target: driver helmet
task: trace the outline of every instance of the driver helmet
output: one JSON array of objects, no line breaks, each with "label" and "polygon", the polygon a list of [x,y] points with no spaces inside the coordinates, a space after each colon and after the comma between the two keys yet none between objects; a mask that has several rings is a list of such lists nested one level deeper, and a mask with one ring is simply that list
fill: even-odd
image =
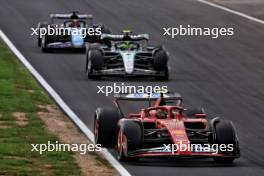
[{"label": "driver helmet", "polygon": [[80,25],[78,19],[78,15],[75,13],[73,13],[70,18],[71,18],[71,27],[80,27]]},{"label": "driver helmet", "polygon": [[156,117],[160,119],[164,119],[167,118],[167,112],[163,109],[157,109],[156,113]]},{"label": "driver helmet", "polygon": [[80,25],[78,19],[72,19],[71,23],[71,27],[75,28],[80,27]]},{"label": "driver helmet", "polygon": [[128,30],[123,30],[123,36],[124,34],[123,40],[131,40],[130,34],[131,36],[132,32],[133,31],[126,29]]}]

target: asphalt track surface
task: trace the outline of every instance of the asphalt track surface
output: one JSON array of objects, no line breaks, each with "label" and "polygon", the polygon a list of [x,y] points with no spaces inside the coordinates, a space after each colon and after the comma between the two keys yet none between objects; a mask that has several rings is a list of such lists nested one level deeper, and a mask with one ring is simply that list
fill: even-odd
[{"label": "asphalt track surface", "polygon": [[[112,85],[114,81],[120,84],[124,82],[128,85],[168,85],[171,90],[179,92],[185,97],[186,104],[190,106],[204,106],[211,117],[220,116],[233,121],[236,127],[240,142],[242,157],[235,161],[235,165],[222,165],[216,164],[209,159],[195,160],[177,160],[173,159],[143,160],[139,163],[123,164],[132,175],[194,175],[260,175],[264,175],[264,154],[263,150],[264,144],[264,90],[264,53],[263,49],[264,37],[264,26],[229,13],[191,0],[132,0],[109,0],[105,1],[99,0],[77,0],[73,1],[61,0],[18,0],[0,0],[0,27],[23,54],[89,128],[91,128],[93,113],[96,107],[109,105],[112,98],[97,94],[97,85]],[[87,80],[84,71],[84,55],[67,53],[51,54],[42,53],[36,45],[36,38],[32,37],[30,27],[36,27],[38,22],[47,20],[49,13],[61,13],[77,9],[82,12],[93,14],[96,20],[104,23],[111,27],[113,32],[119,32],[124,28],[134,29],[135,33],[146,32],[150,34],[152,43],[163,43],[170,52],[171,79],[167,82],[159,82],[143,79],[123,79],[119,78],[96,81]],[[162,36],[162,27],[176,26],[180,24],[188,24],[203,27],[234,27],[235,35],[231,37],[225,37],[217,39],[212,39],[208,37],[182,37],[175,39],[170,39]]]}]

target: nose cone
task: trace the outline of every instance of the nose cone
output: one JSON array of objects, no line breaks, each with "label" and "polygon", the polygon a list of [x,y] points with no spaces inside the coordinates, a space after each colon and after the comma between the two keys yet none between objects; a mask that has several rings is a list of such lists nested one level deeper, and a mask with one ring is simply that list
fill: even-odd
[{"label": "nose cone", "polygon": [[71,40],[73,47],[82,47],[84,43],[83,35],[82,34],[81,30],[76,29],[72,32],[71,39]]},{"label": "nose cone", "polygon": [[125,71],[128,74],[132,74],[134,70],[134,63],[136,52],[132,51],[125,51],[121,53],[123,60]]}]

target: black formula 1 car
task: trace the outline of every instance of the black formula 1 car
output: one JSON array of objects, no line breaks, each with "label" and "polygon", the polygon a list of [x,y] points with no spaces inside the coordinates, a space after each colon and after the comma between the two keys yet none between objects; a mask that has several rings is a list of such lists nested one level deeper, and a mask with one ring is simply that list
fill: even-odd
[{"label": "black formula 1 car", "polygon": [[154,158],[169,157],[188,158],[207,157],[212,158],[217,162],[229,163],[240,156],[240,152],[238,140],[233,123],[228,120],[224,120],[219,117],[208,119],[203,109],[204,108],[184,109],[181,96],[178,94],[162,94],[159,96],[156,94],[151,95],[145,94],[123,94],[115,97],[114,106],[106,108],[97,108],[94,117],[94,129],[95,143],[99,144],[103,147],[115,147],[119,159],[123,161],[133,161],[142,158]]},{"label": "black formula 1 car", "polygon": [[86,45],[87,42],[94,43],[102,43],[100,38],[102,33],[110,33],[110,29],[105,26],[101,24],[97,24],[93,22],[93,16],[88,14],[80,14],[76,11],[72,12],[67,14],[50,14],[50,22],[38,23],[38,46],[41,47],[43,52],[52,51],[60,49],[80,49],[85,51]]},{"label": "black formula 1 car", "polygon": [[166,80],[169,78],[168,61],[168,54],[162,46],[154,46],[148,45],[149,36],[146,34],[132,35],[130,31],[123,31],[123,35],[102,34],[101,39],[105,45],[89,45],[87,49],[86,60],[86,67],[85,67],[88,78],[92,79],[97,78],[104,76],[122,76],[126,77],[133,76],[146,76],[153,77],[159,80]]}]

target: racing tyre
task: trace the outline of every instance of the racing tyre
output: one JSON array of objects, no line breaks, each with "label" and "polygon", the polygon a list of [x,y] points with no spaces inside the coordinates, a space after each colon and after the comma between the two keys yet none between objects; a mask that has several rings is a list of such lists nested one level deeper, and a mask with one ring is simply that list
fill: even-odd
[{"label": "racing tyre", "polygon": [[[238,145],[236,134],[233,126],[231,121],[223,120],[218,120],[220,121],[216,121],[214,125],[214,143],[219,145],[223,144],[227,145],[232,144],[234,149],[233,153],[234,152],[237,152],[234,150],[237,150],[237,143]],[[214,160],[215,162],[226,163],[231,163],[234,161],[235,157],[215,157]],[[221,153],[223,153],[222,151]]]},{"label": "racing tyre", "polygon": [[97,108],[96,113],[94,119],[94,135],[95,143],[97,144],[101,144],[102,147],[114,147],[116,143],[117,129],[117,125],[120,118],[120,116],[118,110],[115,108]]},{"label": "racing tyre", "polygon": [[51,50],[51,48],[47,48],[47,45],[49,41],[49,37],[50,36],[46,35],[42,37],[41,40],[41,48],[42,52],[50,52]]},{"label": "racing tyre", "polygon": [[39,31],[38,32],[38,40],[37,41],[38,47],[41,47],[41,40],[42,40],[40,36],[41,32],[40,29],[43,28],[47,28],[49,24],[50,26],[50,23],[49,23],[39,23],[38,26]]},{"label": "racing tyre", "polygon": [[104,58],[101,52],[99,51],[101,50],[95,49],[91,49],[93,50],[89,50],[87,54],[86,63],[86,69],[87,77],[90,79],[99,79],[101,76],[97,74],[93,73],[96,71],[100,71],[98,70],[102,69],[104,62]]},{"label": "racing tyre", "polygon": [[89,55],[89,59],[91,62],[91,66],[92,64],[93,69],[97,70],[101,70],[103,66],[104,62],[104,57],[101,51],[97,49],[93,49],[95,50],[90,50],[88,54]]},{"label": "racing tyre", "polygon": [[138,159],[139,158],[130,157],[128,156],[128,152],[131,151],[136,150],[141,148],[143,143],[143,138],[142,127],[139,122],[132,121],[128,120],[125,120],[120,126],[118,132],[117,146],[118,154],[118,159],[121,161],[137,161]]},{"label": "racing tyre", "polygon": [[154,55],[153,60],[153,66],[155,70],[160,71],[164,71],[168,68],[167,65],[168,60],[168,56],[166,52],[167,51],[165,51],[161,49],[162,50],[158,50]]}]

